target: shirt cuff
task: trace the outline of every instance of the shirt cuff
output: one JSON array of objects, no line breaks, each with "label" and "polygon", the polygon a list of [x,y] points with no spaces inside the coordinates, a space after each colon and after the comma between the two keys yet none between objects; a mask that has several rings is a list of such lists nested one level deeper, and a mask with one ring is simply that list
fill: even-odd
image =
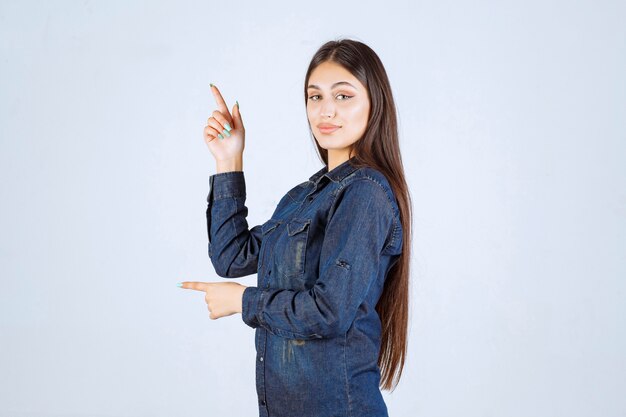
[{"label": "shirt cuff", "polygon": [[211,199],[211,195],[213,200],[216,200],[224,198],[241,198],[246,196],[246,190],[244,172],[242,171],[231,171],[214,174],[210,176],[209,179],[210,190],[207,199],[209,202]]},{"label": "shirt cuff", "polygon": [[250,286],[245,289],[243,293],[242,302],[242,319],[249,327],[256,328],[260,326],[257,316],[258,306],[260,301],[260,297],[261,291],[258,287],[254,287]]}]

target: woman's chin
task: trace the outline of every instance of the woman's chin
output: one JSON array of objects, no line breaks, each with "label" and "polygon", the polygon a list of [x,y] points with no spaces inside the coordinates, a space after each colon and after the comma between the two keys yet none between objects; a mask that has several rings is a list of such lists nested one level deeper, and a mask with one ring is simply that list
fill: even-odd
[{"label": "woman's chin", "polygon": [[342,149],[346,147],[346,145],[342,142],[340,142],[329,137],[322,137],[322,141],[317,138],[316,137],[317,144],[322,148],[327,150],[334,149]]}]

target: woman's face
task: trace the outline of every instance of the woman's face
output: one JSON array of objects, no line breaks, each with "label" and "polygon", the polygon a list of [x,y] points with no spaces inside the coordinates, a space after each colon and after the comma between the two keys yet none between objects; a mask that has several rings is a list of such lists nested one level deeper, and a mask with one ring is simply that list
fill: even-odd
[{"label": "woman's face", "polygon": [[[310,126],[317,141],[322,148],[328,150],[329,154],[342,155],[347,159],[351,145],[361,138],[365,132],[369,115],[370,101],[366,87],[345,68],[335,63],[327,61],[315,68],[310,76],[307,91],[307,115]],[[325,125],[334,125],[336,128],[324,129]]]}]

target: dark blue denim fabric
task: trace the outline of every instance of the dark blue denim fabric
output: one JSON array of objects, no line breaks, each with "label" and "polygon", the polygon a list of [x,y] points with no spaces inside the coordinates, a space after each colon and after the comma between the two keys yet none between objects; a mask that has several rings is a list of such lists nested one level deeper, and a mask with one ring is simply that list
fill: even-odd
[{"label": "dark blue denim fabric", "polygon": [[218,275],[227,278],[235,278],[257,273],[257,287],[247,287],[243,295],[242,320],[255,330],[256,360],[256,384],[260,416],[283,417],[327,416],[380,417],[389,415],[379,388],[380,372],[377,363],[381,340],[381,322],[375,309],[388,270],[398,258],[402,248],[402,231],[396,199],[384,175],[371,168],[354,168],[349,160],[329,171],[324,167],[304,182],[291,189],[280,201],[270,220],[248,229],[244,173],[240,171],[219,173],[211,176],[207,211],[208,245],[209,256]]}]

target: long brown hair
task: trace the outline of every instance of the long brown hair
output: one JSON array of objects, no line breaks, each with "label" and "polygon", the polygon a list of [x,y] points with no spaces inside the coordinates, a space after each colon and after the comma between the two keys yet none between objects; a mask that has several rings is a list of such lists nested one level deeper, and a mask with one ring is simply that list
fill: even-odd
[{"label": "long brown hair", "polygon": [[[402,252],[398,260],[390,269],[386,278],[382,294],[376,306],[382,325],[382,339],[378,362],[381,372],[381,388],[387,390],[394,390],[401,376],[407,352],[409,315],[409,287],[411,243],[412,205],[409,190],[406,182],[400,151],[396,110],[390,84],[384,67],[378,56],[370,47],[359,41],[348,39],[340,39],[324,43],[314,55],[307,70],[304,85],[305,106],[308,101],[307,87],[311,73],[318,65],[329,61],[339,64],[352,73],[367,89],[370,100],[370,110],[367,127],[363,136],[352,145],[350,157],[355,156],[353,165],[373,167],[383,173],[390,183],[398,204],[403,231]],[[323,163],[328,167],[328,151],[318,145],[311,130],[311,135]]]}]

